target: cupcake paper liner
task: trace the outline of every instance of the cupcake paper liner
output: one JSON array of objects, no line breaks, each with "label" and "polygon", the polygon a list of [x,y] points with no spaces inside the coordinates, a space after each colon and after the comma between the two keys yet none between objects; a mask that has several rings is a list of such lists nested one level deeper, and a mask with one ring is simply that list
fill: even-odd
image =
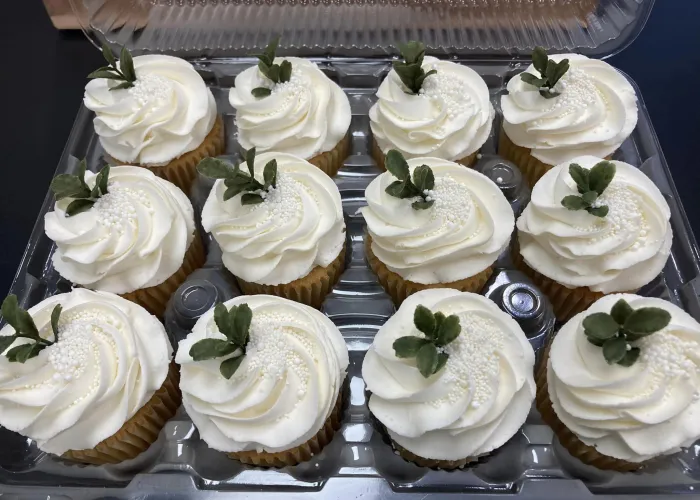
[{"label": "cupcake paper liner", "polygon": [[[218,115],[212,129],[197,148],[184,154],[165,165],[161,166],[135,165],[150,169],[154,174],[171,182],[180,188],[185,194],[189,194],[190,189],[197,176],[196,166],[204,158],[217,156],[223,154],[225,150],[225,140],[223,119]],[[118,165],[132,164],[113,159],[113,162]]]},{"label": "cupcake paper liner", "polygon": [[320,309],[324,299],[338,280],[344,269],[346,250],[344,246],[340,253],[332,263],[325,267],[317,266],[311,270],[308,275],[288,283],[276,285],[264,285],[245,281],[236,277],[242,292],[246,295],[254,295],[259,294],[279,296]]},{"label": "cupcake paper liner", "polygon": [[161,430],[167,421],[174,416],[181,403],[181,394],[179,388],[179,369],[176,364],[171,362],[167,376],[161,387],[154,393],[150,400],[131,417],[115,434],[100,442],[92,449],[67,451],[61,457],[71,461],[95,465],[114,464],[134,458],[148,449],[151,444],[156,441]]},{"label": "cupcake paper liner", "polygon": [[389,270],[386,265],[377,258],[373,253],[371,247],[371,238],[367,233],[366,238],[365,249],[368,262],[372,270],[377,276],[381,285],[390,296],[397,307],[409,296],[419,291],[434,288],[451,288],[466,292],[478,293],[483,287],[493,272],[493,267],[491,266],[475,275],[471,277],[456,281],[446,283],[424,284],[417,283],[406,280],[396,273]]},{"label": "cupcake paper liner", "polygon": [[[375,140],[372,140],[372,157],[375,161],[377,165],[382,171],[386,171],[386,168],[384,162],[385,155],[380,148]],[[465,157],[460,159],[454,160],[455,163],[458,163],[467,167],[473,167],[477,156],[480,150],[478,150],[473,153]]]},{"label": "cupcake paper liner", "polygon": [[[519,146],[512,142],[505,132],[505,130],[501,128],[498,147],[498,154],[505,159],[514,163],[518,167],[529,186],[532,189],[537,181],[549,170],[554,167],[535,158],[531,153],[531,149]],[[612,156],[611,154],[604,159],[610,160]]]},{"label": "cupcake paper liner", "polygon": [[[558,320],[564,322],[571,318],[575,315],[587,309],[595,302],[607,294],[600,292],[591,291],[588,287],[581,287],[569,288],[532,269],[525,261],[519,251],[519,247],[516,242],[514,246],[511,257],[515,267],[527,275],[535,284],[549,299],[552,304],[555,315]],[[613,293],[634,293],[637,291],[627,291],[625,292],[610,292]]]},{"label": "cupcake paper liner", "polygon": [[655,466],[660,460],[654,459],[644,462],[630,462],[600,454],[595,447],[585,444],[560,421],[554,410],[549,396],[547,378],[547,364],[550,352],[550,347],[548,347],[536,373],[537,392],[536,397],[536,406],[542,418],[554,432],[562,446],[574,457],[584,463],[602,470],[611,470],[620,472],[653,471]]},{"label": "cupcake paper liner", "polygon": [[204,264],[206,256],[204,247],[201,238],[196,233],[184,257],[183,263],[179,269],[165,281],[158,285],[152,287],[140,289],[121,295],[121,297],[138,304],[160,319],[162,318],[169,300],[172,295],[185,280],[187,276]]},{"label": "cupcake paper liner", "polygon": [[308,160],[312,164],[320,169],[330,177],[334,177],[349,155],[351,147],[351,137],[349,132],[333,149],[315,156]]},{"label": "cupcake paper liner", "polygon": [[246,451],[232,453],[228,453],[228,456],[245,464],[266,467],[279,467],[292,466],[311,459],[316,454],[320,453],[331,441],[336,431],[340,428],[342,420],[342,414],[343,400],[341,391],[337,396],[335,405],[330,415],[316,435],[306,442],[292,449],[280,452],[272,453],[268,452]]},{"label": "cupcake paper liner", "polygon": [[402,447],[392,439],[391,443],[393,447],[399,454],[404,459],[422,467],[427,467],[433,469],[451,470],[463,468],[469,464],[475,464],[479,462],[480,458],[478,457],[469,457],[458,460],[450,460],[428,459],[419,456]]}]

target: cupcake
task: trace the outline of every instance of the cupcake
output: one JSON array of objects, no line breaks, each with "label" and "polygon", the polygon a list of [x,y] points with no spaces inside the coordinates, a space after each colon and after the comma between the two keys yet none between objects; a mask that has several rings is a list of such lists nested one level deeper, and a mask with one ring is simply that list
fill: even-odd
[{"label": "cupcake", "polygon": [[234,167],[220,160],[206,159],[198,168],[203,175],[217,179],[202,209],[202,224],[205,231],[210,232],[221,248],[223,264],[236,277],[243,293],[249,295],[258,294],[277,295],[318,308],[339,278],[345,266],[345,226],[340,194],[332,179],[313,165],[298,157],[284,153],[266,153],[256,156],[254,150],[249,150],[245,167],[239,166]]},{"label": "cupcake", "polygon": [[628,294],[617,294],[601,298],[586,311],[576,315],[559,330],[537,375],[537,406],[545,422],[552,427],[560,442],[572,455],[585,463],[599,468],[620,471],[635,471],[693,444],[700,436],[700,367],[700,324],[680,308],[661,299]]},{"label": "cupcake", "polygon": [[406,158],[435,157],[470,166],[474,163],[478,152],[490,134],[495,112],[490,100],[488,87],[480,75],[467,66],[424,56],[425,47],[419,42],[410,42],[400,48],[404,61],[394,61],[394,67],[379,87],[377,94],[378,101],[369,109],[370,123],[374,139],[373,157],[380,168],[385,169],[384,158],[388,150],[397,149]]},{"label": "cupcake", "polygon": [[176,359],[182,370],[180,385],[185,409],[208,446],[246,464],[277,467],[292,465],[308,460],[330,442],[334,433],[340,426],[342,415],[342,387],[349,361],[347,347],[338,329],[325,315],[307,306],[278,297],[261,295],[238,297],[218,305],[200,318],[189,335],[179,343]]},{"label": "cupcake", "polygon": [[514,214],[508,202],[497,186],[484,175],[453,162],[436,158],[417,158],[406,161],[398,151],[392,150],[385,156],[388,171],[375,178],[366,189],[365,195],[368,206],[361,209],[367,225],[366,252],[369,265],[378,276],[380,282],[398,306],[409,295],[428,288],[453,288],[463,291],[478,292],[492,273],[492,266],[499,256],[508,246],[514,225]]},{"label": "cupcake", "polygon": [[96,465],[118,463],[135,457],[147,449],[157,438],[163,426],[176,412],[181,398],[178,387],[178,370],[171,361],[172,350],[163,326],[143,308],[114,294],[76,289],[69,293],[52,296],[26,311],[18,307],[17,296],[11,295],[2,304],[3,317],[8,324],[0,330],[0,425],[35,441],[40,450],[69,460]]},{"label": "cupcake", "polygon": [[152,314],[162,317],[169,298],[190,273],[203,265],[205,257],[203,245],[195,230],[193,209],[189,200],[175,185],[156,176],[149,170],[134,166],[106,167],[97,174],[85,170],[85,161],[79,165],[78,175],[60,174],[52,181],[51,188],[57,199],[54,210],[45,215],[45,233],[57,244],[52,259],[54,267],[61,276],[77,285],[90,289],[118,294],[142,306]]},{"label": "cupcake", "polygon": [[295,57],[275,58],[278,39],[272,42],[259,57],[258,65],[247,69],[236,77],[234,87],[230,89],[229,101],[236,111],[236,124],[238,131],[238,142],[246,151],[254,147],[259,152],[273,151],[298,156],[308,161],[330,176],[335,176],[349,154],[351,145],[349,131],[351,112],[349,101],[342,89],[322,72],[314,62]]},{"label": "cupcake", "polygon": [[513,264],[531,277],[552,302],[557,319],[564,321],[584,310],[605,294],[636,291],[660,274],[669,256],[672,240],[669,206],[655,184],[638,169],[626,163],[585,156],[552,168],[535,184],[530,201],[517,221],[517,245],[513,252]]},{"label": "cupcake", "polygon": [[214,97],[192,65],[182,59],[161,55],[148,55],[132,58],[127,49],[122,49],[120,61],[116,62],[109,48],[105,47],[103,53],[109,65],[90,74],[91,81],[85,87],[84,106],[95,112],[94,127],[102,146],[112,163],[145,166],[159,176],[171,181],[187,193],[196,177],[196,166],[202,158],[223,154],[225,147],[223,120],[218,116]]},{"label": "cupcake", "polygon": [[575,54],[554,55],[548,58],[543,49],[538,47],[533,53],[533,64],[523,73],[508,82],[508,94],[502,97],[503,126],[498,149],[499,154],[519,167],[531,187],[551,168],[580,156],[589,155],[610,159],[613,154],[630,135],[637,124],[637,98],[634,90],[626,78],[606,62]]},{"label": "cupcake", "polygon": [[535,383],[533,378],[534,352],[520,326],[491,301],[479,295],[447,289],[435,289],[418,292],[407,299],[398,310],[378,331],[362,365],[362,376],[370,393],[369,410],[386,428],[395,448],[404,458],[421,466],[454,470],[487,455],[503,445],[517,432],[526,420],[535,396]]}]

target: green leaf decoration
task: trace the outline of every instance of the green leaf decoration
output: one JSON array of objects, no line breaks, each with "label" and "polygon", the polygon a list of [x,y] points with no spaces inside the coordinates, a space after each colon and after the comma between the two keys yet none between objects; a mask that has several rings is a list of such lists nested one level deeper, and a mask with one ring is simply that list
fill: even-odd
[{"label": "green leaf decoration", "polygon": [[[274,61],[280,38],[278,37],[271,41],[265,49],[262,54],[254,54],[258,59],[258,69],[263,75],[274,83],[284,83],[290,81],[292,73],[292,65],[290,61],[285,60],[280,64],[275,64]],[[254,97],[259,98],[268,97],[271,93],[271,89],[263,87],[258,87],[251,90]]]},{"label": "green leaf decoration", "polygon": [[257,87],[253,89],[252,88],[251,93],[252,95],[257,98],[262,98],[271,95],[271,89],[264,87]]},{"label": "green leaf decoration", "polygon": [[[435,322],[435,332],[439,331],[440,328],[442,324],[446,318],[444,314],[439,311],[434,314]],[[436,338],[437,334],[436,332],[434,336]]]},{"label": "green leaf decoration", "polygon": [[608,161],[601,161],[589,170],[584,169],[579,165],[573,163],[569,165],[569,174],[577,185],[577,189],[581,196],[571,195],[567,195],[561,200],[561,204],[566,208],[570,210],[585,210],[590,214],[601,218],[606,217],[609,211],[609,207],[604,205],[600,206],[593,206],[598,198],[605,190],[613,179],[616,171],[615,165]]},{"label": "green leaf decoration", "polygon": [[461,331],[461,327],[459,317],[455,315],[449,315],[441,324],[437,336],[436,346],[445,346],[457,338]]},{"label": "green leaf decoration", "polygon": [[51,182],[50,188],[57,200],[69,198],[75,199],[66,207],[65,214],[69,217],[89,210],[100,197],[108,194],[108,185],[110,169],[110,165],[105,165],[99,172],[95,178],[95,184],[92,189],[85,183],[86,162],[83,160],[79,163],[77,175],[65,174],[59,174]]},{"label": "green leaf decoration", "polygon": [[604,340],[614,337],[618,332],[620,327],[610,314],[600,312],[591,314],[585,317],[582,323],[586,333],[590,337],[597,339]]},{"label": "green leaf decoration", "polygon": [[59,304],[57,304],[52,311],[51,316],[51,325],[52,331],[54,335],[54,342],[57,342],[59,339],[59,325],[60,315],[62,311],[62,306]]},{"label": "green leaf decoration", "polygon": [[532,57],[532,61],[534,69],[539,72],[541,77],[538,78],[530,73],[521,73],[520,77],[525,83],[538,88],[541,96],[547,99],[558,97],[560,93],[553,90],[556,84],[570,68],[569,59],[564,59],[557,63],[549,59],[543,47],[537,47],[533,50]]},{"label": "green leaf decoration", "polygon": [[197,166],[198,172],[206,177],[214,179],[223,179],[227,188],[223,195],[223,202],[243,193],[240,199],[241,205],[249,205],[262,203],[264,199],[260,192],[276,188],[278,175],[277,164],[275,158],[266,164],[263,172],[264,184],[255,179],[254,165],[256,152],[254,147],[246,152],[246,158],[245,162],[249,173],[242,171],[239,166],[234,166],[220,159],[208,158],[201,160]]},{"label": "green leaf decoration", "polygon": [[430,208],[434,203],[434,202],[435,201],[432,200],[428,201],[416,201],[411,204],[412,208],[416,210],[422,210]]},{"label": "green leaf decoration", "polygon": [[426,337],[412,336],[405,336],[398,339],[392,344],[397,358],[416,358],[417,367],[424,377],[428,377],[442,369],[449,358],[447,353],[438,352],[437,347],[443,347],[455,340],[461,331],[459,317],[455,315],[445,316],[442,312],[432,313],[428,308],[419,304],[414,311],[414,326]]},{"label": "green leaf decoration", "polygon": [[247,304],[241,304],[237,309],[234,316],[233,321],[235,333],[233,342],[240,346],[245,346],[248,341],[249,331],[252,320],[252,311]]},{"label": "green leaf decoration", "polygon": [[253,193],[244,193],[241,198],[241,205],[250,205],[262,203],[264,200],[261,195]]},{"label": "green leaf decoration", "polygon": [[421,198],[412,202],[412,208],[416,210],[422,210],[430,208],[434,204],[434,200],[426,200],[427,196],[424,191],[433,189],[435,180],[434,175],[430,167],[426,165],[422,165],[415,168],[413,174],[413,180],[411,180],[410,170],[408,164],[402,154],[397,150],[392,149],[386,154],[385,163],[387,171],[399,179],[393,182],[385,188],[385,192],[391,196],[402,199],[413,198]]},{"label": "green leaf decoration", "polygon": [[14,335],[9,335],[7,336],[0,336],[0,355],[3,353],[13,344],[17,337]]},{"label": "green leaf decoration", "polygon": [[426,307],[422,305],[418,305],[414,312],[414,324],[416,328],[430,338],[436,330],[436,322],[435,317],[431,311]]},{"label": "green leaf decoration", "polygon": [[670,323],[671,317],[670,313],[663,309],[654,307],[644,307],[631,312],[623,324],[625,330],[634,334],[646,336],[659,331],[664,328]]},{"label": "green leaf decoration", "polygon": [[612,309],[610,314],[614,320],[618,325],[623,325],[627,319],[632,313],[634,311],[632,307],[623,299],[619,299],[614,305]]},{"label": "green leaf decoration", "polygon": [[599,207],[588,207],[587,206],[586,211],[592,215],[602,218],[606,217],[607,215],[609,210],[608,206],[601,206]]},{"label": "green leaf decoration", "polygon": [[189,352],[194,361],[199,361],[213,359],[233,353],[239,347],[226,340],[208,338],[199,341],[192,345]]},{"label": "green leaf decoration", "polygon": [[544,48],[538,45],[533,51],[532,56],[532,60],[534,68],[539,72],[544,75],[546,72],[548,64],[548,57]]},{"label": "green leaf decoration", "polygon": [[234,170],[230,164],[222,160],[209,157],[200,161],[196,169],[203,175],[212,179],[225,179],[232,175]]},{"label": "green leaf decoration", "polygon": [[386,169],[395,177],[401,181],[405,181],[409,179],[410,173],[408,164],[402,154],[398,150],[392,149],[386,154],[385,161]]},{"label": "green leaf decoration", "polygon": [[418,369],[423,376],[427,378],[434,374],[437,370],[438,360],[438,352],[435,345],[431,343],[427,343],[420,348],[416,356],[416,361]]},{"label": "green leaf decoration", "polygon": [[615,176],[616,168],[614,164],[609,161],[601,161],[591,168],[589,175],[589,185],[591,190],[596,192],[600,197],[603,193]]},{"label": "green leaf decoration", "polygon": [[626,339],[619,337],[615,337],[605,341],[602,348],[604,357],[609,364],[617,363],[623,359],[628,351],[626,350],[627,343]]},{"label": "green leaf decoration", "polygon": [[25,363],[27,360],[37,356],[46,346],[41,344],[25,343],[9,350],[6,354],[7,359],[11,362]]},{"label": "green leaf decoration", "polygon": [[89,199],[76,199],[70,203],[67,207],[65,211],[66,216],[70,217],[84,212],[92,208],[95,202]]},{"label": "green leaf decoration", "polygon": [[435,178],[433,173],[431,169],[426,165],[421,165],[414,170],[413,175],[413,183],[418,189],[421,193],[427,190],[432,190],[434,187]]},{"label": "green leaf decoration", "polygon": [[264,188],[267,189],[271,188],[276,188],[277,176],[277,163],[275,159],[273,159],[265,165],[263,173],[264,183],[265,181]]},{"label": "green leaf decoration", "polygon": [[570,175],[577,185],[578,193],[583,194],[590,191],[589,184],[589,170],[585,169],[576,163],[569,164],[569,173]]},{"label": "green leaf decoration", "polygon": [[632,346],[628,349],[629,343],[662,330],[670,323],[671,315],[664,309],[653,307],[644,307],[634,310],[624,299],[620,299],[613,306],[610,313],[600,312],[589,314],[583,319],[582,324],[587,340],[592,344],[598,347],[602,347],[604,357],[609,364],[617,364],[627,367],[632,366],[637,360],[641,353],[639,347]]},{"label": "green leaf decoration", "polygon": [[214,359],[236,353],[236,355],[221,362],[220,367],[220,373],[229,380],[239,367],[245,356],[250,334],[250,330],[253,314],[247,303],[239,306],[233,306],[228,310],[224,304],[220,303],[214,307],[214,321],[219,331],[225,336],[227,340],[219,339],[202,339],[191,346],[189,353],[194,361]]},{"label": "green leaf decoration", "polygon": [[579,210],[584,209],[588,206],[583,198],[579,196],[571,195],[567,195],[562,199],[561,204],[566,208],[570,210]]},{"label": "green leaf decoration", "polygon": [[242,355],[237,357],[233,357],[223,361],[220,365],[220,372],[225,379],[230,379],[240,366],[245,356]]},{"label": "green leaf decoration", "polygon": [[616,363],[625,367],[630,367],[636,362],[640,355],[641,351],[638,347],[633,347],[624,354],[626,355]]},{"label": "green leaf decoration", "polygon": [[[33,341],[11,348],[5,355],[10,362],[18,362],[23,363],[36,356],[46,347],[53,344],[58,340],[57,331],[58,316],[60,315],[60,305],[57,305],[52,312],[51,318],[52,328],[54,328],[54,316],[56,316],[56,326],[54,330],[55,339],[53,342],[39,336],[39,332],[30,314],[25,310],[20,307],[16,295],[12,294],[6,297],[0,309],[5,320],[15,331],[14,335],[0,337],[0,353],[4,352],[14,341],[17,338],[26,338]],[[57,308],[59,312],[56,313]]]},{"label": "green leaf decoration", "polygon": [[118,85],[110,88],[110,91],[133,87],[136,80],[136,75],[131,54],[125,46],[121,47],[120,60],[117,62],[107,44],[103,44],[102,49],[102,54],[109,65],[92,72],[88,76],[89,79],[109,79],[123,82]]},{"label": "green leaf decoration", "polygon": [[438,356],[438,360],[434,373],[438,373],[446,364],[449,357],[450,356],[446,353],[439,353]]},{"label": "green leaf decoration", "polygon": [[246,164],[251,178],[254,178],[254,162],[256,154],[256,149],[257,148],[253,147],[246,152]]},{"label": "green leaf decoration", "polygon": [[422,68],[423,61],[425,53],[425,47],[421,42],[415,41],[411,41],[406,44],[400,44],[399,48],[403,61],[394,61],[392,65],[395,71],[410,94],[418,94],[426,78],[431,75],[436,73],[436,70],[431,70],[426,73]]},{"label": "green leaf decoration", "polygon": [[217,303],[214,309],[214,317],[215,323],[219,331],[225,335],[229,341],[233,340],[232,336],[233,326],[229,324],[229,312],[226,307],[223,303]]},{"label": "green leaf decoration", "polygon": [[9,325],[13,327],[16,331],[20,330],[19,322],[17,320],[17,312],[19,309],[18,300],[16,295],[12,294],[7,296],[3,302],[0,310],[4,318]]},{"label": "green leaf decoration", "polygon": [[394,341],[393,346],[395,354],[398,358],[411,358],[416,356],[418,352],[425,344],[429,343],[429,340],[414,336],[404,336]]},{"label": "green leaf decoration", "polygon": [[539,78],[534,75],[525,72],[520,75],[521,79],[526,83],[534,86],[538,88],[542,87],[546,80],[541,78]]}]

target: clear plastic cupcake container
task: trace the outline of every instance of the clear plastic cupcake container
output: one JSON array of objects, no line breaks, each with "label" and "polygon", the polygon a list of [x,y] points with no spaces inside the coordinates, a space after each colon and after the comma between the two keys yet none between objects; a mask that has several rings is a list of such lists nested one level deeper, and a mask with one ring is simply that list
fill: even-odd
[{"label": "clear plastic cupcake container", "polygon": [[[135,459],[122,464],[96,467],[70,465],[38,450],[32,441],[0,428],[0,492],[12,498],[90,498],[295,499],[404,498],[408,500],[465,498],[600,499],[664,498],[674,493],[700,499],[700,443],[665,460],[664,467],[644,475],[598,471],[569,456],[533,408],[523,428],[487,461],[464,470],[449,472],[418,467],[396,455],[369,411],[360,366],[378,328],[394,313],[394,306],[367,265],[364,252],[365,222],[357,210],[365,204],[364,188],[380,172],[372,160],[368,112],[375,99],[375,91],[389,69],[396,42],[420,38],[435,52],[454,56],[454,60],[471,66],[485,78],[498,114],[476,167],[498,183],[517,213],[530,198],[518,171],[495,155],[500,119],[499,101],[509,79],[524,69],[530,49],[538,43],[557,51],[575,50],[598,58],[621,49],[639,33],[653,2],[644,0],[561,1],[557,0],[354,1],[298,0],[139,1],[73,0],[87,14],[89,36],[118,45],[125,43],[137,52],[165,52],[190,57],[212,90],[225,123],[229,161],[239,157],[233,111],[226,98],[237,74],[252,64],[254,59],[238,57],[266,44],[272,33],[281,34],[286,53],[312,55],[323,71],[346,91],[352,106],[351,151],[335,180],[341,193],[347,228],[346,269],[321,309],[342,331],[351,355],[341,427],[327,447],[309,461],[293,467],[268,469],[246,466],[205,445],[183,408],[167,423],[156,443]],[[700,263],[698,250],[640,94],[638,126],[614,158],[640,167],[659,187],[671,207],[674,236],[671,256],[662,273],[639,293],[668,299],[700,319]],[[482,292],[518,321],[536,350],[540,351],[556,329],[548,301],[526,277],[513,269],[506,251]],[[207,264],[188,279],[171,299],[165,321],[172,339],[177,341],[210,303],[239,294],[232,277],[221,264],[216,244],[205,237],[209,253]],[[43,233],[43,216],[53,206],[53,196],[48,194],[11,289],[26,308],[51,295],[70,290],[71,284],[59,276],[50,263],[54,245]],[[104,154],[93,131],[91,113],[81,107],[56,173],[73,173],[82,157],[94,168]],[[196,183],[190,194],[196,210],[202,205],[211,184]],[[494,16],[492,9],[508,15]]]}]

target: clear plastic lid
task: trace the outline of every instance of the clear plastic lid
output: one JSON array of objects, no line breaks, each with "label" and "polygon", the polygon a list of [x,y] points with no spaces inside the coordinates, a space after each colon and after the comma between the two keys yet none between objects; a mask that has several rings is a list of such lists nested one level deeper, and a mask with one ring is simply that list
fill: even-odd
[{"label": "clear plastic lid", "polygon": [[370,57],[396,53],[396,44],[411,40],[422,40],[432,53],[462,57],[522,58],[539,45],[553,52],[578,52],[592,57],[603,58],[619,52],[636,38],[649,16],[654,0],[70,0],[89,38],[99,45],[106,40],[113,47],[125,45],[135,53],[165,53],[188,58],[242,57],[265,46],[274,35],[281,35],[281,52],[307,56],[333,55]]}]

